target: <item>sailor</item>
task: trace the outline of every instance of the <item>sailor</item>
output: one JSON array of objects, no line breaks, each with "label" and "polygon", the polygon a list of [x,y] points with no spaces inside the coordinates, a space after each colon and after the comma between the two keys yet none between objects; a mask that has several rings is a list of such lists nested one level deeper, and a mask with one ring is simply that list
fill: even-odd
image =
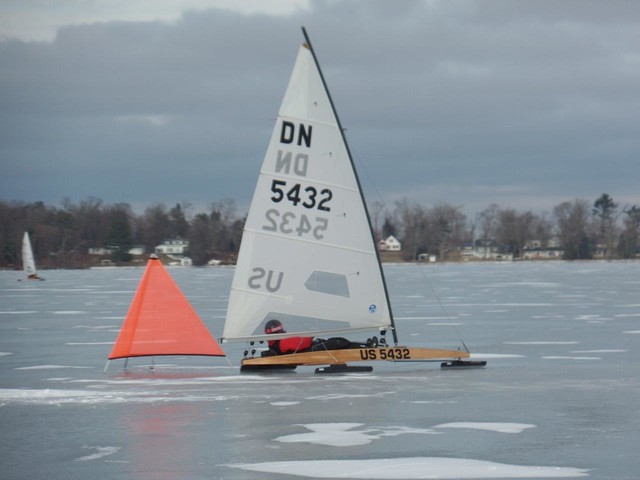
[{"label": "sailor", "polygon": [[[262,356],[267,356],[281,354],[294,353],[310,349],[313,343],[313,337],[290,337],[277,340],[269,340],[268,342],[269,350],[262,353]],[[265,334],[277,334],[286,333],[282,324],[279,320],[273,319],[267,322],[265,326]]]},{"label": "sailor", "polygon": [[[262,352],[261,356],[270,356],[282,354],[297,353],[307,351],[318,351],[333,350],[349,348],[365,348],[378,346],[378,339],[374,337],[365,343],[352,342],[342,337],[333,337],[328,339],[324,339],[309,337],[290,337],[277,340],[268,340],[269,350]],[[265,334],[279,334],[286,333],[282,324],[279,320],[271,319],[265,324]]]}]

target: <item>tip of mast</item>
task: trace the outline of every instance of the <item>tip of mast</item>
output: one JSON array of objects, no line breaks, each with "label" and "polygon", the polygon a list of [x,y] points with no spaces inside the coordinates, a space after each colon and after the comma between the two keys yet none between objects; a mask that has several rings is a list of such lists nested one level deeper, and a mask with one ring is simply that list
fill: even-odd
[{"label": "tip of mast", "polygon": [[311,47],[309,38],[305,27],[303,26],[301,26],[301,28],[305,41],[303,45],[306,48],[311,50]]}]

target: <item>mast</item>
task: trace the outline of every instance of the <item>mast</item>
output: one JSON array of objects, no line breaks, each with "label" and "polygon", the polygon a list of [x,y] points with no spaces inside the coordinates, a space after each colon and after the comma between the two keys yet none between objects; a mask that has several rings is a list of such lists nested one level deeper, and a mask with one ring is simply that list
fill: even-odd
[{"label": "mast", "polygon": [[326,82],[321,68],[310,40],[305,27],[301,27],[305,40],[305,42],[311,53],[328,97],[333,113],[336,119],[337,124],[351,164],[364,208],[379,269],[382,280],[383,287],[392,327],[392,332],[394,344],[398,345],[398,339],[386,281],[379,252],[377,246],[368,209],[359,178],[350,150],[346,137],[331,95]]}]

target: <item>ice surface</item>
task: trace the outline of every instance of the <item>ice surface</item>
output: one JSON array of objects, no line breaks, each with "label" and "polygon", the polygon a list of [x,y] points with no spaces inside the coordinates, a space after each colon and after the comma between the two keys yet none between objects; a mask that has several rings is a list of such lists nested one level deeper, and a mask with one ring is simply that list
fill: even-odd
[{"label": "ice surface", "polygon": [[29,310],[17,311],[19,310],[14,310],[12,311],[0,311],[0,315],[5,315],[3,314],[10,315],[23,315],[39,313],[37,311]]},{"label": "ice surface", "polygon": [[314,478],[334,478],[407,480],[418,479],[493,479],[536,478],[566,478],[588,476],[588,470],[576,468],[545,466],[532,466],[512,465],[487,461],[462,458],[420,457],[411,457],[407,458],[381,458],[364,460],[332,460],[269,462],[250,464],[229,464],[225,466],[251,471],[283,474]]},{"label": "ice surface", "polygon": [[[113,361],[105,375],[102,369],[144,269],[47,271],[47,280],[25,290],[16,288],[15,272],[0,272],[0,351],[11,355],[0,355],[0,421],[4,438],[0,445],[3,478],[156,480],[160,478],[245,480],[300,477],[331,478],[553,478],[590,476],[595,480],[636,480],[640,433],[639,262],[519,263],[424,266],[384,266],[401,343],[416,347],[458,348],[462,337],[476,359],[490,359],[486,369],[442,371],[438,363],[375,363],[373,373],[329,376],[314,375],[314,367],[300,367],[291,374],[240,374],[238,366],[245,344],[224,344],[229,360],[182,356],[131,359],[124,371],[124,360]],[[233,269],[182,268],[171,272],[215,338],[220,338]],[[441,301],[420,286],[421,269],[427,274]],[[267,473],[278,462],[281,473]],[[51,312],[85,312],[69,315]]]}]

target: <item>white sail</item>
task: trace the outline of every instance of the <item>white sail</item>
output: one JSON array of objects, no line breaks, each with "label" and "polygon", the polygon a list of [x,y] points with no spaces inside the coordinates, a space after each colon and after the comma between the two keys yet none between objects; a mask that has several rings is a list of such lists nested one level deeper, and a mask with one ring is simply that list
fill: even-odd
[{"label": "white sail", "polygon": [[32,249],[28,232],[25,232],[23,238],[22,249],[23,269],[25,273],[29,277],[36,277],[37,274],[34,257]]},{"label": "white sail", "polygon": [[260,338],[266,321],[273,318],[281,320],[288,335],[295,334],[313,335],[392,327],[392,319],[371,229],[355,172],[328,94],[310,48],[304,44],[300,49],[277,119],[261,170],[246,222],[230,296],[222,341]]}]

